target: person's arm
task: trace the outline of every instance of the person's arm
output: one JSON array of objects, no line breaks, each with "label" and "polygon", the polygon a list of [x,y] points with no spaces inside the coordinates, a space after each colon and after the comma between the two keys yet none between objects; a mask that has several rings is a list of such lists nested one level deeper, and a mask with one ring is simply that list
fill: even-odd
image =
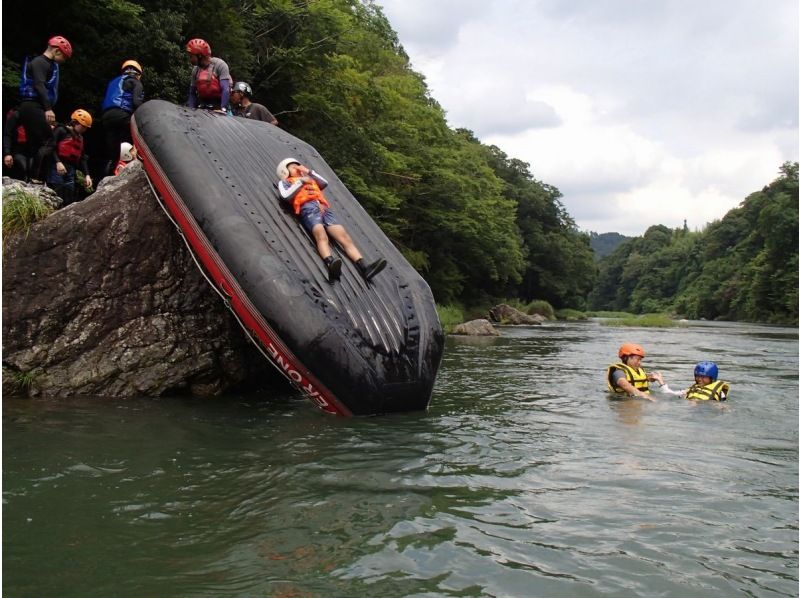
[{"label": "person's arm", "polygon": [[630,383],[621,371],[622,376],[618,378],[613,378],[613,384],[630,396],[654,401],[655,399],[648,394],[636,388],[632,383]]},{"label": "person's arm", "polygon": [[221,95],[221,101],[220,106],[222,110],[226,109],[229,103],[231,82],[230,79],[220,79]]},{"label": "person's arm", "polygon": [[194,66],[190,78],[190,85],[188,98],[187,103],[188,107],[193,108],[197,108],[198,102],[198,97],[196,85],[196,79],[197,75],[198,67]]},{"label": "person's arm", "polygon": [[[18,118],[18,113],[15,109],[6,121],[3,131],[3,137],[2,144],[4,160],[7,166],[11,166],[13,163],[13,141],[17,126]],[[11,164],[8,163],[7,158],[11,157]]]},{"label": "person's arm", "polygon": [[144,91],[142,83],[134,77],[131,77],[126,80],[125,85],[130,87],[129,91],[132,93],[132,106],[134,111],[144,102]]},{"label": "person's arm", "polygon": [[33,87],[45,111],[52,111],[52,108],[46,85],[52,67],[52,63],[41,55],[30,62],[29,66]]},{"label": "person's arm", "polygon": [[314,170],[310,170],[308,173],[317,183],[320,189],[325,189],[328,185],[327,179],[325,179]]},{"label": "person's arm", "polygon": [[665,383],[660,387],[660,391],[670,395],[677,396],[685,396],[688,389],[678,390],[673,390],[668,386],[669,385]]},{"label": "person's arm", "polygon": [[280,180],[278,186],[278,188],[281,199],[288,203],[292,200],[303,184],[300,180],[296,181],[292,184],[285,180]]}]

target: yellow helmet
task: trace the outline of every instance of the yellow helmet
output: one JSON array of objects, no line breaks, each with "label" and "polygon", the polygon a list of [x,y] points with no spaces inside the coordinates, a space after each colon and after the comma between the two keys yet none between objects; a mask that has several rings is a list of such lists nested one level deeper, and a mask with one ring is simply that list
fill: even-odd
[{"label": "yellow helmet", "polygon": [[137,61],[133,60],[126,60],[122,65],[121,69],[124,73],[128,68],[134,69],[140,76],[143,72],[141,65]]},{"label": "yellow helmet", "polygon": [[88,128],[92,126],[93,119],[92,118],[88,111],[81,109],[76,109],[71,115],[71,120]]}]

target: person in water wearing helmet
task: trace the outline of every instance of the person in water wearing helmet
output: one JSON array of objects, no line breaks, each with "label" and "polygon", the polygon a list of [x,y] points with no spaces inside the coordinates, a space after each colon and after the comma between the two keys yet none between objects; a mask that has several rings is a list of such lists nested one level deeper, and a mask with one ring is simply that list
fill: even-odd
[{"label": "person in water wearing helmet", "polygon": [[245,118],[267,122],[273,125],[278,125],[278,121],[274,116],[264,105],[257,103],[251,102],[252,93],[252,89],[249,84],[243,81],[239,81],[233,87],[230,98],[233,110],[233,115]]},{"label": "person in water wearing helmet", "polygon": [[342,225],[338,223],[322,191],[329,184],[322,176],[306,167],[294,158],[286,158],[277,165],[276,173],[280,179],[278,188],[282,201],[290,206],[305,228],[314,238],[318,252],[327,267],[329,282],[333,283],[341,277],[342,260],[333,255],[330,246],[329,236],[337,242],[347,255],[356,265],[364,279],[368,281],[385,268],[387,262],[382,257],[368,265],[350,236]]},{"label": "person in water wearing helmet", "polygon": [[695,384],[688,388],[683,390],[671,390],[667,384],[663,384],[662,390],[668,394],[677,396],[681,396],[687,399],[697,401],[705,401],[709,400],[718,401],[726,401],[729,394],[730,386],[728,383],[718,380],[719,369],[716,363],[712,361],[702,361],[697,364],[694,369],[694,374]]},{"label": "person in water wearing helmet", "polygon": [[121,67],[121,74],[113,79],[108,83],[105,96],[102,105],[103,114],[101,119],[105,138],[106,166],[104,175],[111,175],[115,168],[115,163],[119,153],[120,144],[124,142],[131,143],[130,121],[132,113],[144,102],[144,90],[141,81],[143,69],[139,62],[135,60],[126,60]]},{"label": "person in water wearing helmet", "polygon": [[113,173],[116,177],[127,166],[137,159],[137,150],[133,145],[127,142],[123,142],[120,146],[119,159]]},{"label": "person in water wearing helmet", "polygon": [[620,362],[613,364],[608,367],[606,376],[608,388],[611,392],[654,401],[650,395],[649,382],[656,381],[660,384],[664,383],[663,378],[659,372],[649,374],[641,367],[641,363],[645,357],[645,350],[640,346],[633,343],[624,343],[619,349],[618,354]]},{"label": "person in water wearing helmet", "polygon": [[33,179],[42,179],[40,151],[52,136],[52,127],[56,121],[54,106],[57,102],[60,72],[59,66],[72,56],[72,47],[69,41],[62,36],[54,36],[48,40],[46,49],[41,55],[34,57],[26,57],[21,72],[19,91],[20,101],[18,109],[19,124],[25,129],[31,155],[35,158],[31,175]]},{"label": "person in water wearing helmet", "polygon": [[43,150],[43,158],[51,158],[51,163],[46,182],[64,201],[64,207],[76,201],[76,172],[79,167],[85,175],[85,188],[91,191],[92,181],[88,173],[88,157],[84,151],[84,135],[92,125],[93,120],[88,111],[81,109],[76,109],[71,116],[71,121],[69,125],[59,125],[54,129],[53,136]]},{"label": "person in water wearing helmet", "polygon": [[187,104],[190,108],[202,108],[224,112],[229,103],[232,80],[227,63],[219,58],[211,56],[211,46],[204,39],[196,38],[191,40],[185,45],[193,68],[191,74],[189,94]]}]

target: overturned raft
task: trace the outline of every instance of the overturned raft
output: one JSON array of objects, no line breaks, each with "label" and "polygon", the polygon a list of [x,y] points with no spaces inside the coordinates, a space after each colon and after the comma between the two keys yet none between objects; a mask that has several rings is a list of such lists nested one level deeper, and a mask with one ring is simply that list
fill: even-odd
[{"label": "overturned raft", "polygon": [[[427,408],[443,350],[443,335],[430,289],[310,145],[272,125],[152,100],[139,107],[132,120],[133,138],[150,180],[212,285],[225,299],[250,338],[287,378],[325,411],[346,416],[421,410]],[[274,167],[289,155],[300,160],[330,181],[325,192],[340,223],[344,225],[368,262],[382,255],[389,265],[367,284],[347,257],[335,247],[344,263],[341,280],[333,285],[327,282],[327,271],[312,241],[294,216],[279,205]]]}]

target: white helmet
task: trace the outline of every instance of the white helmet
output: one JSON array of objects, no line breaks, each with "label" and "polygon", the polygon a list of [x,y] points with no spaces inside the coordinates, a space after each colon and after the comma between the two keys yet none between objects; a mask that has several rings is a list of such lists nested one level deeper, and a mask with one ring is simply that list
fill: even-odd
[{"label": "white helmet", "polygon": [[279,163],[276,169],[276,173],[279,178],[284,179],[289,177],[288,166],[293,163],[300,164],[299,160],[290,157],[283,160]]},{"label": "white helmet", "polygon": [[120,160],[125,162],[129,162],[134,159],[132,153],[133,147],[129,142],[123,142],[120,146]]}]

